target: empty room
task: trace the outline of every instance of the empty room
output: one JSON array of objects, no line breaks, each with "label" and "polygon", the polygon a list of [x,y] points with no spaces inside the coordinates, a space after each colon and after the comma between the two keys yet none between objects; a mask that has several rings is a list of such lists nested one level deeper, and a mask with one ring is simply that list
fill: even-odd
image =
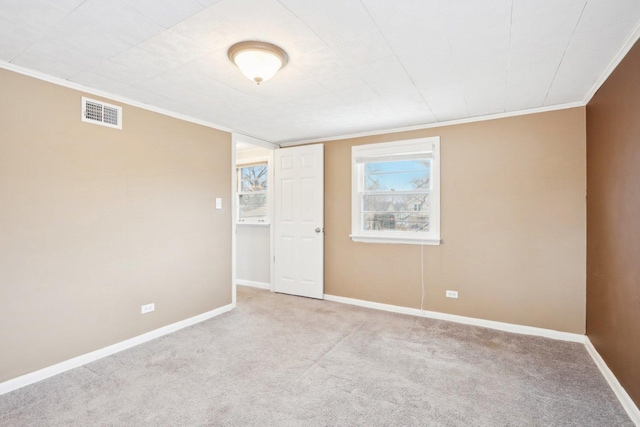
[{"label": "empty room", "polygon": [[640,426],[640,0],[0,0],[0,426]]}]

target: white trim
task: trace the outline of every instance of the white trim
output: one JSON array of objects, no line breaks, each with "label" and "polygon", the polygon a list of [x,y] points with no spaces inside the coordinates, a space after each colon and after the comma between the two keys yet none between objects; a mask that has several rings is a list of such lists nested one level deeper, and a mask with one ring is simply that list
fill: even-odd
[{"label": "white trim", "polygon": [[325,294],[323,299],[330,301],[358,306],[391,312],[447,321],[515,333],[544,337],[559,340],[581,343],[585,343],[585,335],[559,331],[535,327],[520,325],[469,317],[438,312],[417,309],[380,303]]},{"label": "white trim", "polygon": [[237,138],[238,134],[232,132],[231,153],[231,183],[232,189],[230,206],[231,204],[231,263],[232,275],[231,279],[232,299],[232,304],[235,309],[237,302],[237,296],[236,281],[237,275],[236,271],[237,267],[237,260],[236,256],[237,248],[237,211],[238,207],[237,182],[237,160],[236,156]]},{"label": "white trim", "polygon": [[106,98],[132,106],[164,115],[188,122],[223,131],[231,133],[232,129],[203,120],[195,118],[137,101],[133,100],[129,98],[104,91],[92,88],[66,80],[48,75],[40,72],[24,68],[8,62],[0,60],[0,68],[4,69],[64,87],[101,97]]},{"label": "white trim", "polygon": [[584,99],[583,104],[587,105],[599,89],[606,81],[635,44],[640,38],[640,21],[638,21],[635,27],[616,54],[589,91]]},{"label": "white trim", "polygon": [[236,284],[238,285],[251,287],[268,290],[271,290],[271,284],[269,283],[253,281],[240,279],[236,279]]},{"label": "white trim", "polygon": [[585,346],[589,354],[615,394],[623,407],[636,426],[640,427],[640,410],[617,379],[604,360],[593,345],[588,337],[585,337]]},{"label": "white trim", "polygon": [[243,221],[237,221],[236,224],[238,225],[245,226],[243,225],[252,226],[269,226],[271,225],[269,221],[261,222],[253,221],[249,220],[245,220]]},{"label": "white trim", "polygon": [[486,121],[490,120],[520,116],[525,115],[555,111],[585,106],[585,102],[573,102],[571,103],[561,104],[511,112],[500,113],[496,114],[432,123],[428,124],[388,129],[382,129],[363,132],[350,134],[345,134],[325,137],[307,140],[283,142],[279,143],[282,148],[286,147],[348,139],[397,133],[426,129],[438,128],[448,126]]},{"label": "white trim", "polygon": [[324,300],[391,312],[448,321],[482,327],[514,333],[537,336],[559,340],[584,344],[587,351],[625,410],[636,426],[640,427],[640,409],[631,398],[602,358],[586,335],[558,331],[554,330],[500,322],[430,311],[423,311],[419,309],[392,305],[325,294]]},{"label": "white trim", "polygon": [[[567,109],[586,106],[598,90],[616,68],[640,37],[640,22],[638,22],[612,60],[581,102],[575,102],[515,111],[487,115],[420,125],[375,130],[348,134],[342,134],[305,140],[274,143],[236,132],[243,139],[252,144],[272,149],[283,147],[333,141],[354,138],[427,129],[478,122]],[[62,86],[118,101],[133,106],[182,120],[231,133],[236,131],[223,126],[170,111],[124,97],[89,87],[22,67],[0,59],[0,67],[11,71]]]},{"label": "white trim", "polygon": [[406,237],[380,236],[359,234],[357,235],[352,234],[348,236],[354,241],[352,242],[369,243],[396,244],[406,244],[429,245],[440,245],[443,241],[438,238]]},{"label": "white trim", "polygon": [[242,219],[236,221],[237,225],[263,225],[267,226],[270,225],[270,219]]},{"label": "white trim", "polygon": [[235,134],[243,141],[266,148],[274,149],[307,144],[378,135],[441,127],[525,115],[573,108],[585,106],[586,102],[576,102],[496,114],[413,126],[375,130],[351,134],[346,134],[324,137],[308,140],[274,143],[235,131],[229,128],[206,121],[170,111],[121,96],[89,87],[22,67],[0,59],[0,68],[11,71],[61,86],[117,101],[136,107],[200,125]]},{"label": "white trim", "polygon": [[[271,202],[269,205],[269,218],[274,218],[275,210],[275,171],[274,173],[275,165],[275,153],[276,149],[273,149],[269,156],[268,182],[273,183],[268,186],[269,198]],[[270,277],[270,291],[275,293],[275,227],[270,225],[270,236],[269,234],[270,242],[269,248],[270,252],[269,255]]]},{"label": "white trim", "polygon": [[[351,190],[352,199],[351,204],[351,217],[352,227],[350,237],[354,242],[369,243],[439,245],[441,241],[440,230],[440,136],[429,137],[353,146],[351,152],[352,159],[351,170],[352,177]],[[427,156],[432,159],[430,171],[429,206],[429,230],[421,232],[381,230],[376,231],[366,230],[363,221],[363,197],[368,193],[365,188],[365,162],[378,159],[391,160],[421,159]]]},{"label": "white trim", "polygon": [[269,163],[269,155],[264,155],[266,156],[259,156],[247,158],[239,159],[236,160],[236,168],[241,167],[245,165],[256,164],[263,163],[268,165]]},{"label": "white trim", "polygon": [[[274,151],[279,148],[279,145],[252,137],[236,132],[232,132],[232,154],[231,158],[232,166],[232,190],[231,197],[232,219],[232,281],[231,285],[232,289],[232,304],[234,308],[237,303],[237,232],[238,221],[236,221],[238,205],[237,184],[237,168],[236,147],[238,142],[247,143],[272,150],[269,154],[267,162],[268,166],[268,180],[269,184],[267,189],[269,212],[269,219],[273,218],[273,208],[274,192],[272,183],[274,182],[273,167]],[[273,240],[274,238],[273,229],[269,223],[249,223],[245,222],[239,224],[246,225],[266,225],[270,227],[270,280],[269,289],[273,291],[274,278],[273,273],[274,245]]]},{"label": "white trim", "polygon": [[20,388],[43,380],[78,367],[82,366],[102,358],[107,357],[157,338],[215,317],[233,309],[233,306],[230,304],[201,314],[151,331],[112,345],[73,358],[39,370],[32,372],[10,380],[0,383],[0,395],[5,394]]},{"label": "white trim", "polygon": [[280,145],[275,143],[269,142],[265,140],[250,136],[239,132],[233,131],[236,136],[236,141],[245,143],[272,150],[280,148]]}]

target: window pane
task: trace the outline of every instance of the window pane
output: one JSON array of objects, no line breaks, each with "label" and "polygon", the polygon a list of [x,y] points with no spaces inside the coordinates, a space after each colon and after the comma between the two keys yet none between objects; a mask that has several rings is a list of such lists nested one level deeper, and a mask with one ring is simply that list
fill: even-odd
[{"label": "window pane", "polygon": [[408,212],[427,212],[429,208],[429,203],[428,194],[422,193],[418,193],[414,194],[396,194],[374,195],[363,195],[363,211],[380,212],[397,212],[401,211]]},{"label": "window pane", "polygon": [[392,194],[388,195],[363,195],[363,230],[370,230],[421,231],[429,231],[429,198],[428,194]]},{"label": "window pane", "polygon": [[238,213],[240,220],[251,219],[256,219],[261,218],[263,219],[267,217],[267,208],[264,206],[241,206]]},{"label": "window pane", "polygon": [[425,232],[429,231],[429,221],[428,214],[416,213],[396,213],[387,212],[383,213],[365,213],[363,216],[363,222],[364,230],[369,231],[380,231],[384,230],[399,231],[406,231]]},{"label": "window pane", "polygon": [[239,195],[239,204],[242,208],[242,206],[266,206],[266,194],[246,194],[244,195]]},{"label": "window pane", "polygon": [[421,189],[425,189],[429,187],[429,183],[431,163],[431,159],[425,159],[421,160],[413,160],[365,163],[364,167],[365,175],[365,190],[370,191],[383,191],[394,190],[399,191]]},{"label": "window pane", "polygon": [[429,231],[429,217],[430,216],[412,213],[400,213],[387,212],[383,213],[366,213],[363,218],[364,230],[369,231],[380,231],[384,230],[397,231]]},{"label": "window pane", "polygon": [[267,187],[267,181],[266,177],[264,178],[249,180],[241,180],[240,185],[240,191],[244,192],[259,191],[266,191]]},{"label": "window pane", "polygon": [[240,191],[246,192],[249,191],[265,191],[267,187],[267,165],[255,165],[257,166],[240,167]]},{"label": "window pane", "polygon": [[266,195],[262,194],[256,194],[254,195],[239,195],[239,204],[238,215],[240,220],[252,218],[267,218]]}]

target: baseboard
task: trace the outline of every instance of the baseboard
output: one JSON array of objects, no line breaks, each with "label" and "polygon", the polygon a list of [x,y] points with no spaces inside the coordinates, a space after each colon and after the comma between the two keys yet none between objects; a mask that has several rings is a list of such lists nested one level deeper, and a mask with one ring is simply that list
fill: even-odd
[{"label": "baseboard", "polygon": [[585,335],[527,326],[487,320],[424,310],[361,300],[331,295],[325,294],[324,299],[326,300],[391,312],[411,315],[477,326],[514,333],[544,337],[559,340],[585,344]]},{"label": "baseboard", "polygon": [[239,285],[246,286],[263,289],[270,290],[272,286],[268,283],[252,281],[240,279],[236,279],[236,284]]},{"label": "baseboard", "polygon": [[588,337],[586,337],[585,346],[588,352],[622,405],[629,416],[636,426],[640,427],[640,410],[617,379],[604,360],[593,345]]},{"label": "baseboard", "polygon": [[168,325],[98,350],[78,356],[60,363],[38,370],[4,382],[0,384],[0,396],[20,388],[84,365],[94,361],[117,353],[162,336],[204,321],[222,314],[231,310],[234,307],[230,304],[214,310]]}]

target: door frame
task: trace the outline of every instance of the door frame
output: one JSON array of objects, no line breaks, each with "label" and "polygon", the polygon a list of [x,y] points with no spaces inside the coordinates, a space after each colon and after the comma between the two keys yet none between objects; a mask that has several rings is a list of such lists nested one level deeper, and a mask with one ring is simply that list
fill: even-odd
[{"label": "door frame", "polygon": [[270,252],[269,256],[270,276],[270,290],[274,292],[274,271],[273,267],[274,251],[274,228],[272,222],[274,210],[274,191],[273,187],[274,177],[273,171],[274,151],[281,147],[277,144],[272,143],[236,132],[232,132],[231,155],[231,172],[232,176],[231,183],[232,187],[230,208],[231,206],[231,212],[232,234],[231,239],[232,245],[231,249],[232,253],[232,261],[231,265],[232,271],[232,306],[235,308],[237,304],[237,275],[236,271],[237,225],[236,219],[237,209],[237,189],[236,156],[236,145],[240,142],[250,144],[271,150],[269,164],[268,179],[269,185],[267,191],[270,202],[269,209],[269,215],[271,220],[269,225],[270,231]]}]

